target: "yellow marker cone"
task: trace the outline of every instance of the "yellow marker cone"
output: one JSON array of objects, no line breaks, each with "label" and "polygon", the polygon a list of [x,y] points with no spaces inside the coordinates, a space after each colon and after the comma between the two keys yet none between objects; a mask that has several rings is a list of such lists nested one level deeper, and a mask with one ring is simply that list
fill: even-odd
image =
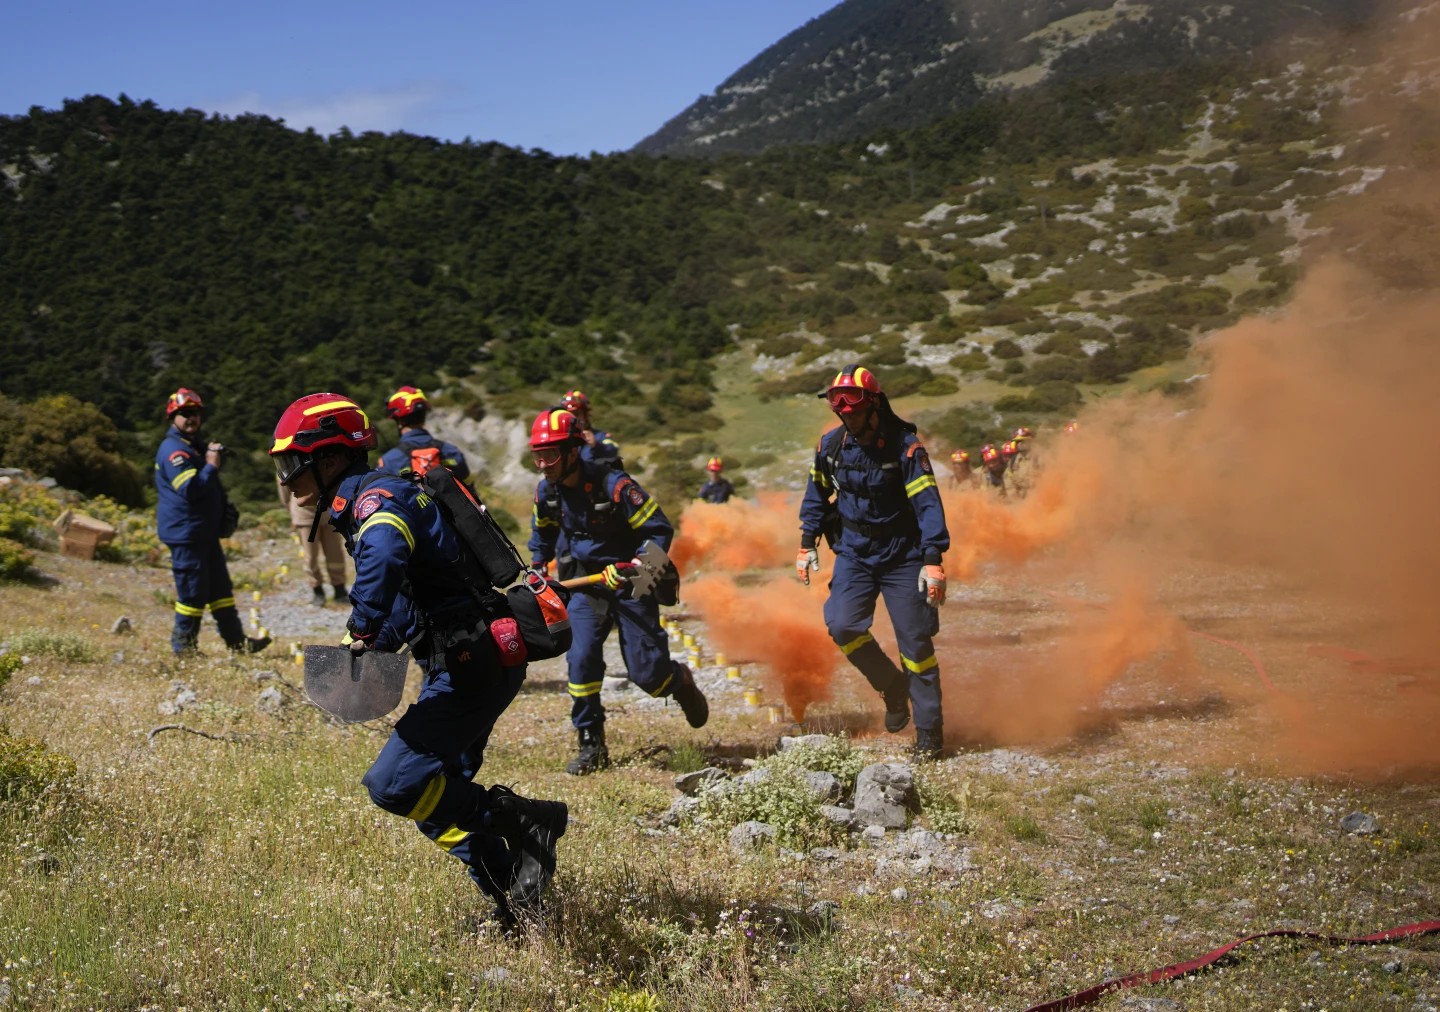
[{"label": "yellow marker cone", "polygon": [[741,678],[741,669],[737,666],[730,666],[726,668],[727,681],[739,681]]},{"label": "yellow marker cone", "polygon": [[726,654],[717,652],[715,656],[715,663],[719,666],[725,666],[728,664]]},{"label": "yellow marker cone", "polygon": [[693,634],[687,633],[683,635],[682,640],[683,643],[687,648],[696,647],[696,640]]},{"label": "yellow marker cone", "polygon": [[745,704],[749,707],[754,708],[758,707],[761,703],[762,694],[760,689],[756,688],[750,688],[745,690],[743,697]]},{"label": "yellow marker cone", "polygon": [[252,599],[258,603],[261,599],[261,591],[256,590],[252,592]]}]

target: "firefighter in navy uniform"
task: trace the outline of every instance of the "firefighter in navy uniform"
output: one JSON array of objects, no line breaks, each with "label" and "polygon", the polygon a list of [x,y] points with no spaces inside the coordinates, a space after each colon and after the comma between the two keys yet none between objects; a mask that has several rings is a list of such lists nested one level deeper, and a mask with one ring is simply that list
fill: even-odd
[{"label": "firefighter in navy uniform", "polygon": [[231,579],[220,540],[234,531],[226,529],[228,511],[234,517],[220,479],[224,448],[218,441],[202,445],[198,438],[205,411],[200,395],[182,386],[167,399],[166,412],[170,426],[156,454],[155,478],[158,495],[156,514],[158,538],[170,548],[176,595],[172,648],[177,655],[195,651],[205,609],[208,605],[219,632],[230,651],[255,653],[266,648],[271,639],[246,637],[236,606]]},{"label": "firefighter in navy uniform", "polygon": [[629,679],[651,696],[675,698],[691,727],[703,727],[708,718],[708,704],[688,667],[670,658],[667,635],[660,626],[658,597],[666,594],[663,580],[655,594],[633,597],[625,575],[633,570],[635,555],[649,539],[668,552],[675,531],[655,500],[631,476],[605,463],[587,462],[582,455],[583,442],[575,416],[566,410],[548,410],[535,418],[531,434],[532,458],[543,476],[536,489],[529,549],[534,568],[542,569],[559,553],[570,555],[580,575],[604,575],[604,581],[575,594],[569,604],[572,644],[567,656],[572,725],[578,730],[579,754],[566,766],[569,774],[585,776],[610,764],[604,731],[605,713],[601,697],[605,666],[602,643],[616,625]]},{"label": "firefighter in navy uniform", "polygon": [[493,641],[481,604],[464,582],[459,541],[434,502],[415,482],[368,468],[367,453],[377,442],[367,415],[352,400],[334,393],[315,393],[296,400],[279,419],[270,452],[280,480],[303,506],[329,503],[328,520],[341,534],[356,566],[345,642],[356,655],[370,649],[392,651],[409,642],[425,677],[417,701],[408,707],[363,780],[376,806],[411,820],[424,835],[462,862],[479,888],[495,902],[502,926],[513,926],[516,913],[534,909],[554,872],[556,840],[565,832],[569,813],[563,802],[526,799],[502,786],[485,787],[474,782],[491,731],[524,682],[525,665],[503,665],[501,647]]},{"label": "firefighter in navy uniform", "polygon": [[402,386],[386,400],[386,415],[395,420],[399,429],[399,443],[381,455],[376,469],[398,475],[407,468],[423,475],[430,467],[440,464],[450,470],[462,482],[469,478],[470,470],[462,452],[452,444],[433,437],[424,426],[428,411],[428,401],[423,391],[411,386]]},{"label": "firefighter in navy uniform", "polygon": [[[874,374],[857,364],[843,368],[823,395],[843,423],[820,440],[800,509],[801,546],[796,559],[797,576],[808,586],[811,572],[819,570],[817,541],[838,513],[834,566],[824,613],[828,631],[840,649],[885,701],[885,730],[894,733],[904,729],[913,715],[916,730],[915,755],[925,760],[939,756],[943,742],[940,675],[933,642],[947,586],[941,558],[950,545],[943,507],[931,464],[913,425],[896,417]],[[882,594],[892,621],[903,667],[897,667],[870,634],[876,602]]]},{"label": "firefighter in navy uniform", "polygon": [[579,388],[564,393],[559,406],[576,417],[578,435],[582,441],[581,458],[587,462],[608,464],[617,469],[624,469],[619,444],[605,431],[595,429],[592,425],[590,400]]},{"label": "firefighter in navy uniform", "polygon": [[734,493],[734,486],[722,476],[723,462],[719,456],[711,456],[707,462],[708,479],[698,492],[695,498],[715,504],[722,504],[728,501]]}]

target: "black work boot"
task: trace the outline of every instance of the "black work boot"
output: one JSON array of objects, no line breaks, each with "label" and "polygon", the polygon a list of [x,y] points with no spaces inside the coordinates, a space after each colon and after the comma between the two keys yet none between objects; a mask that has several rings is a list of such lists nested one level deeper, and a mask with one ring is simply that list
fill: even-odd
[{"label": "black work boot", "polygon": [[910,713],[908,684],[902,682],[896,687],[882,694],[885,704],[884,728],[888,733],[897,733],[905,728],[910,722]]},{"label": "black work boot", "polygon": [[941,759],[943,745],[943,732],[942,728],[928,729],[917,728],[915,744],[912,751],[913,758],[919,762],[934,761]]},{"label": "black work boot", "polygon": [[234,653],[245,654],[253,654],[261,652],[271,644],[272,638],[268,636],[258,638],[246,636],[243,640],[227,644],[229,650]]},{"label": "black work boot", "polygon": [[333,586],[334,601],[339,602],[343,602],[348,600],[348,591],[345,584],[341,583]]},{"label": "black work boot", "polygon": [[322,606],[327,602],[323,591],[321,587],[317,586],[312,589],[312,603],[318,606]]},{"label": "black work boot", "polygon": [[527,799],[500,785],[490,788],[492,800],[491,829],[504,838],[518,858],[515,874],[507,893],[509,903],[516,911],[535,907],[554,874],[556,865],[556,843],[565,832],[568,822],[568,807],[564,802]]},{"label": "black work boot", "polygon": [[611,763],[606,744],[603,724],[591,727],[579,729],[579,753],[567,764],[566,772],[571,775],[583,776],[608,767]]},{"label": "black work boot", "polygon": [[675,683],[670,694],[679,704],[690,726],[697,729],[703,727],[708,721],[709,709],[707,700],[694,680],[693,674],[687,666],[673,661],[675,669]]}]

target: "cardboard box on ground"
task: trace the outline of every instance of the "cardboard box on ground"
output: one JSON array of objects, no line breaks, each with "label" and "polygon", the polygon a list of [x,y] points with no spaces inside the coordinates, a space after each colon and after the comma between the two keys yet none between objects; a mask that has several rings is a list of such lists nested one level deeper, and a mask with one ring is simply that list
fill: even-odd
[{"label": "cardboard box on ground", "polygon": [[60,550],[63,555],[83,559],[93,559],[98,548],[111,542],[117,533],[114,527],[105,522],[78,511],[67,508],[55,519],[54,526],[60,537]]}]

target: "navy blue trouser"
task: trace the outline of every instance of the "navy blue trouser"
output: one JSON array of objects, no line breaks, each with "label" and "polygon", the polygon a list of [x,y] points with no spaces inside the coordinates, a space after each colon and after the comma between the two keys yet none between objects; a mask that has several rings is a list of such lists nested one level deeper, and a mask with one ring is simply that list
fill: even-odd
[{"label": "navy blue trouser", "polygon": [[[836,555],[824,615],[829,635],[878,692],[892,691],[906,678],[916,730],[941,730],[943,722],[940,676],[932,638],[938,630],[938,612],[927,605],[917,589],[922,563],[897,563],[875,566],[847,555]],[[901,657],[901,669],[885,655],[870,633],[878,597],[882,594],[893,625]]]},{"label": "navy blue trouser", "polygon": [[414,821],[421,833],[463,863],[480,889],[497,902],[503,901],[517,862],[502,838],[489,831],[490,791],[473,781],[482,764],[484,750],[497,719],[514,699],[525,677],[525,666],[494,668],[483,673],[462,677],[453,676],[438,659],[421,663],[426,675],[418,700],[407,709],[362,781],[376,806]]},{"label": "navy blue trouser", "polygon": [[245,639],[222,546],[218,539],[207,543],[170,544],[172,571],[176,588],[175,620],[172,635],[172,650],[180,655],[196,647],[205,609],[209,607],[220,634],[228,647],[237,648],[245,644]]},{"label": "navy blue trouser", "polygon": [[573,642],[567,655],[569,692],[572,697],[572,723],[578,729],[603,725],[605,716],[600,694],[606,667],[603,655],[603,644],[612,628],[618,626],[620,647],[630,681],[655,698],[671,693],[678,667],[670,658],[667,636],[659,623],[659,606],[652,595],[637,599],[601,591],[575,594],[568,605]]}]

